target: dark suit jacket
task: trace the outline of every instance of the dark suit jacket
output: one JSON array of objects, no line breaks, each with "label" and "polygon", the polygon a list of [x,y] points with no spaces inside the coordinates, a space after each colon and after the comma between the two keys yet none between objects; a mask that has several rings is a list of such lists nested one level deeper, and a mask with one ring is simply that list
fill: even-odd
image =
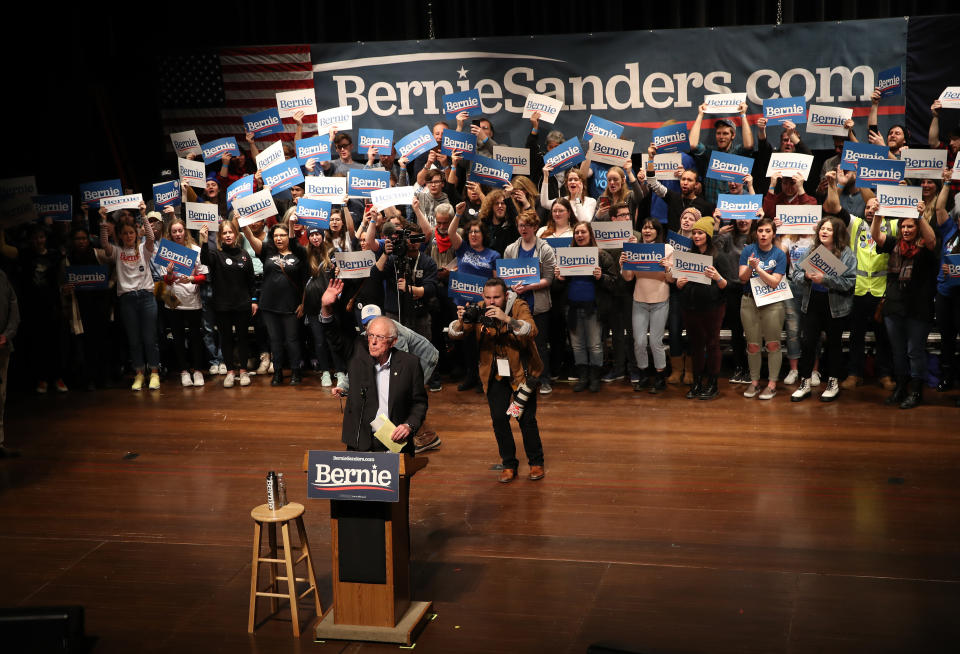
[{"label": "dark suit jacket", "polygon": [[[345,407],[342,429],[342,440],[347,446],[360,451],[385,451],[385,447],[373,437],[373,431],[369,424],[376,418],[378,405],[375,367],[364,337],[346,338],[346,332],[328,323],[325,330],[331,348],[338,350],[348,362],[350,388]],[[390,385],[388,400],[388,417],[396,426],[407,422],[411,427],[411,433],[403,451],[413,455],[413,436],[420,428],[425,418],[428,404],[421,364],[416,356],[394,349],[391,354]]]}]

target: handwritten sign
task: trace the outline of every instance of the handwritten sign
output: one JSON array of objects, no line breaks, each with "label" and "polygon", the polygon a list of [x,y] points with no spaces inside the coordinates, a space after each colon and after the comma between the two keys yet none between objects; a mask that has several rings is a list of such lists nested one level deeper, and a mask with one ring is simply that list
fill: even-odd
[{"label": "handwritten sign", "polygon": [[622,269],[638,272],[664,272],[664,268],[660,265],[660,261],[665,257],[665,245],[661,243],[633,243],[625,242],[623,245],[623,251],[626,255],[626,260],[623,264]]},{"label": "handwritten sign", "polygon": [[185,202],[185,220],[187,229],[194,229],[198,230],[207,225],[209,231],[219,231],[219,215],[217,205],[208,203]]},{"label": "handwritten sign", "polygon": [[777,234],[813,234],[822,217],[822,205],[776,205],[776,216],[781,223],[777,228]]},{"label": "handwritten sign", "polygon": [[233,201],[233,206],[237,213],[239,226],[244,227],[278,214],[278,211],[269,190],[262,190],[248,196],[237,198]]},{"label": "handwritten sign", "polygon": [[348,252],[336,252],[335,255],[336,264],[339,270],[338,277],[342,279],[355,279],[366,278],[370,276],[370,271],[375,262],[376,256],[373,251],[367,250],[368,251]]},{"label": "handwritten sign", "polygon": [[565,277],[574,276],[592,276],[595,269],[598,265],[598,247],[565,247],[555,250],[556,256],[555,260],[561,275]]},{"label": "handwritten sign", "polygon": [[540,112],[540,121],[553,124],[558,116],[563,105],[563,101],[539,94],[529,94],[526,98],[523,109],[522,118],[528,118],[536,111]]},{"label": "handwritten sign", "polygon": [[780,125],[788,121],[798,124],[806,123],[807,113],[806,96],[798,96],[796,97],[764,99],[762,104],[763,110],[763,115],[767,120],[767,126]]}]

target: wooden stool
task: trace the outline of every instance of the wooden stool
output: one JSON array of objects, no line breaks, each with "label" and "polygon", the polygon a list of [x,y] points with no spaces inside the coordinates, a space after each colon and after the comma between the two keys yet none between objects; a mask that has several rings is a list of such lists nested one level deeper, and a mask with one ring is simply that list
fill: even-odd
[{"label": "wooden stool", "polygon": [[[298,600],[313,592],[316,616],[321,616],[322,612],[307,537],[302,518],[305,506],[294,502],[272,512],[266,504],[255,507],[250,513],[256,524],[254,529],[248,633],[253,633],[254,629],[257,597],[270,597],[271,616],[279,610],[279,598],[289,598],[294,638],[301,636],[298,613]],[[289,530],[289,523],[295,521],[300,543],[298,558],[293,561]],[[259,566],[262,562],[269,564],[269,583],[263,590],[259,590]],[[269,542],[269,550],[266,557],[260,557],[261,541],[261,526],[266,523]],[[295,566],[306,560],[307,578],[295,577]],[[278,549],[276,527],[278,522],[281,528],[283,552],[283,558],[278,558]],[[298,596],[296,592],[296,582],[308,582],[309,588]],[[287,593],[277,592],[280,580],[287,583]],[[278,564],[285,564],[286,576],[278,576]]]}]

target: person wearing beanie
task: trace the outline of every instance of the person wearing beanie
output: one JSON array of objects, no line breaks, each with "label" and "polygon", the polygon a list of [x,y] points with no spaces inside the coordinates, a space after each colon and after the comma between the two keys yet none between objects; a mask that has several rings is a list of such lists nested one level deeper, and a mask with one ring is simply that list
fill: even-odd
[{"label": "person wearing beanie", "polygon": [[692,368],[693,381],[686,395],[687,399],[711,400],[718,395],[718,379],[721,362],[721,354],[719,340],[720,330],[726,307],[725,290],[728,282],[718,271],[713,261],[717,251],[713,243],[714,219],[709,216],[702,216],[692,225],[691,234],[693,244],[692,253],[710,257],[712,262],[702,271],[705,283],[677,275],[683,266],[675,268],[674,276],[689,342],[688,350]]}]

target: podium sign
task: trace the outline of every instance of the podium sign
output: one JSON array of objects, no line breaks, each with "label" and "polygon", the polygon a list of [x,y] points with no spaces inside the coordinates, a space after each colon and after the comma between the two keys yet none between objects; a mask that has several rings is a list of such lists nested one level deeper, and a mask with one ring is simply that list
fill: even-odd
[{"label": "podium sign", "polygon": [[307,494],[309,498],[320,499],[385,502],[399,502],[399,455],[387,452],[319,451],[310,450],[308,457],[308,483]]}]

